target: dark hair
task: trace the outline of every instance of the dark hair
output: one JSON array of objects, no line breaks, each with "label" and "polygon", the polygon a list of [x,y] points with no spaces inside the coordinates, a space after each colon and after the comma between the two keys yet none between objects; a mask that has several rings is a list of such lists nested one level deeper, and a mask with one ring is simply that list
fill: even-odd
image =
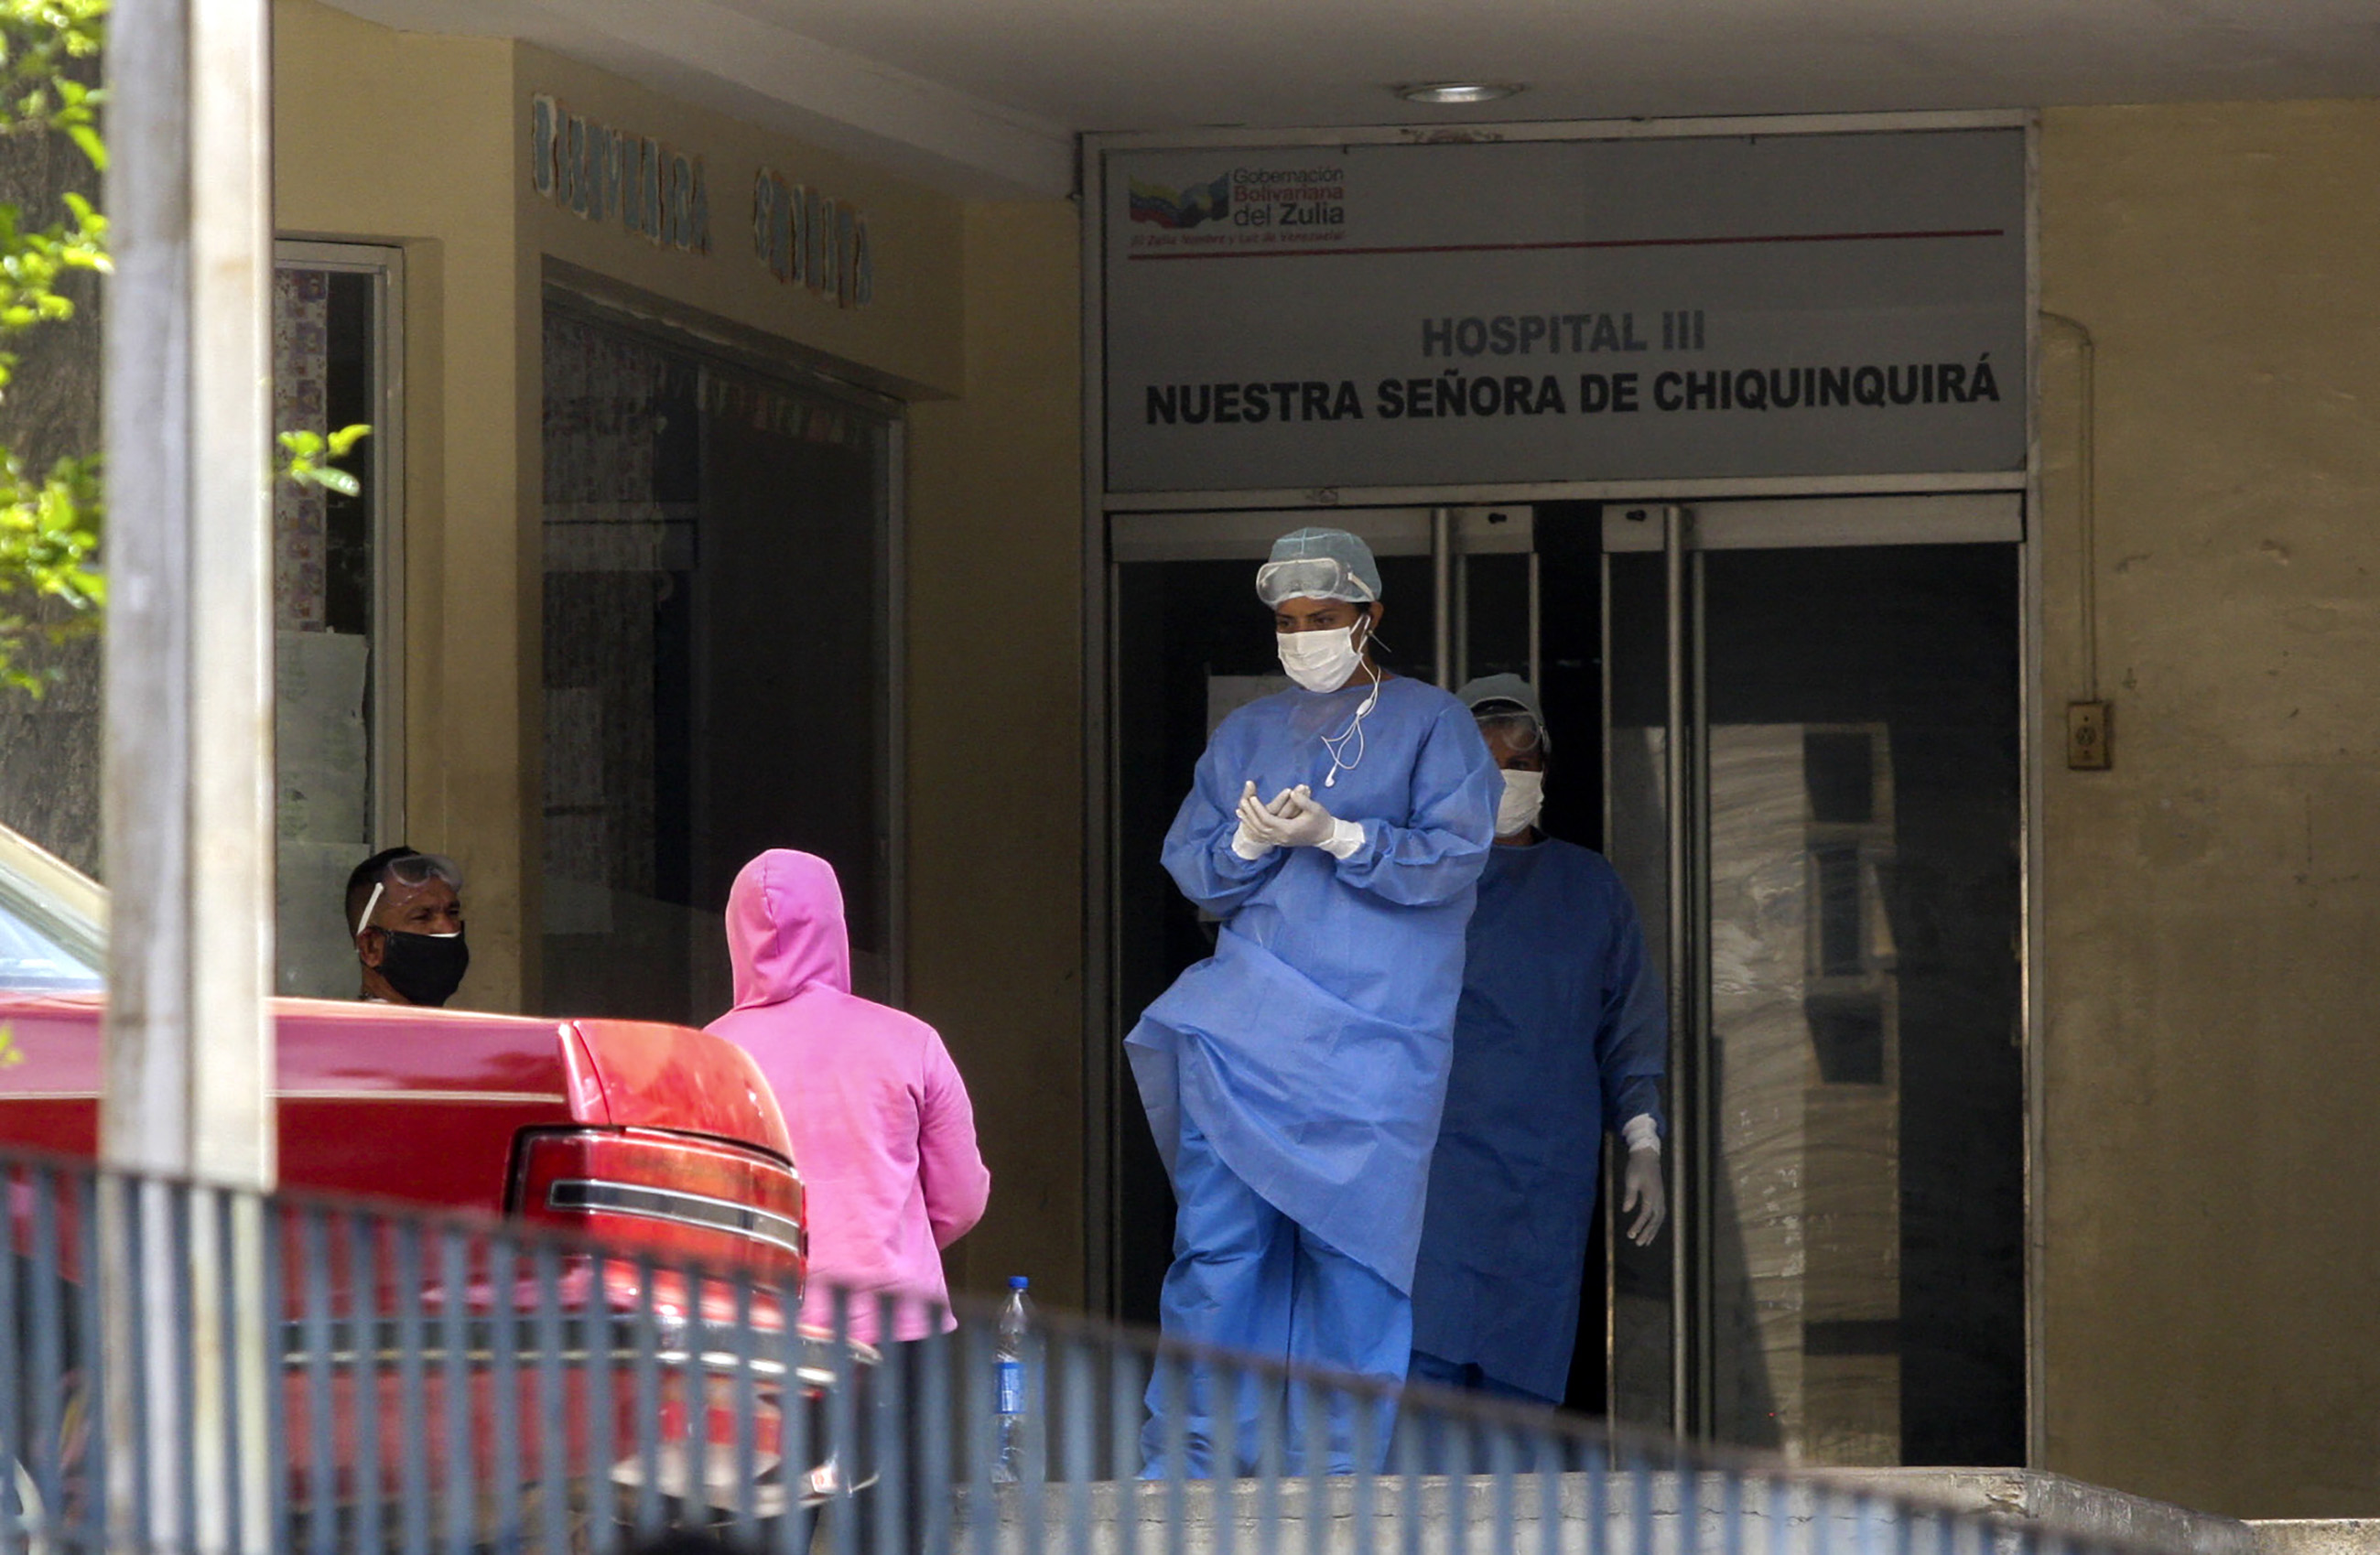
[{"label": "dark hair", "polygon": [[345,893],[345,924],[348,937],[352,938],[360,931],[357,925],[357,919],[376,885],[383,884],[388,866],[403,858],[419,856],[419,851],[404,844],[373,854],[350,872]]}]

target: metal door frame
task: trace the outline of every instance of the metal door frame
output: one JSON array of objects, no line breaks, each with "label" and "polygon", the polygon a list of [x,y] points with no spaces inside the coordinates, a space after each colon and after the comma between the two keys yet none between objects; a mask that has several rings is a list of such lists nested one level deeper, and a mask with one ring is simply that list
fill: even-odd
[{"label": "metal door frame", "polygon": [[[1411,127],[1384,126],[1085,135],[1081,151],[1081,340],[1084,896],[1083,998],[1086,1297],[1111,1312],[1119,1299],[1116,1109],[1123,1075],[1114,908],[1119,888],[1112,800],[1119,782],[1111,736],[1116,675],[1110,516],[1232,508],[1285,510],[1585,501],[1657,504],[1744,499],[2007,492],[2022,496],[2028,515],[2041,512],[2039,176],[2040,118],[2031,110],[1512,123],[1494,127],[1502,140],[1579,140],[1756,134],[1771,135],[2015,128],[2026,132],[2026,456],[2023,469],[2000,473],[1485,483],[1439,488],[1286,489],[1232,493],[1111,493],[1106,490],[1104,363],[1105,156],[1111,150],[1411,143]],[[2046,1453],[2042,1288],[2042,1154],[2041,802],[2045,742],[2040,736],[2043,566],[2037,524],[2029,524],[2021,551],[2020,759],[2023,777],[2020,966],[2026,1129],[2024,1150],[2027,1464],[2038,1466]]]},{"label": "metal door frame", "polygon": [[406,835],[408,762],[407,708],[407,380],[405,251],[393,245],[281,238],[273,243],[273,267],[359,274],[372,281],[373,431],[360,452],[370,468],[374,499],[371,518],[372,575],[369,681],[373,711],[368,725],[370,777],[372,799],[368,821],[374,838],[398,838]]},{"label": "metal door frame", "polygon": [[[1665,706],[1663,796],[1670,1118],[1670,1423],[1680,1440],[1711,1441],[1714,1337],[1706,1294],[1714,1266],[1708,1215],[1714,1163],[1705,1138],[1716,1099],[1711,1090],[1713,1030],[1709,980],[1708,736],[1704,558],[1713,552],[1978,543],[2013,544],[2020,554],[2020,662],[2028,688],[2032,683],[2034,546],[2022,495],[2006,491],[1933,495],[1827,497],[1610,505],[1603,513],[1599,575],[1602,681],[1603,831],[1608,844],[1614,823],[1609,762],[1613,748],[1611,556],[1658,553],[1664,561]],[[2032,1382],[2037,1305],[2033,1278],[2034,1074],[2029,1039],[2022,1075],[2025,1092],[2024,1193],[2028,1452],[2036,1456]],[[2031,1030],[2029,982],[2034,777],[2029,738],[2019,754],[2024,838],[2020,853],[2020,1017]],[[1618,1416],[1616,1299],[1617,1209],[1606,1200],[1606,1416]],[[2020,716],[2028,732],[2034,719],[2029,693],[2021,687]]]},{"label": "metal door frame", "polygon": [[[2033,969],[2038,747],[2031,733],[2037,715],[2038,545],[2023,492],[1990,490],[1949,493],[1780,498],[1606,504],[1602,510],[1600,747],[1607,761],[1612,746],[1610,555],[1654,552],[1665,555],[1669,674],[1665,747],[1671,1075],[1691,1075],[1695,1090],[1671,1121],[1671,1422],[1681,1440],[1706,1436],[1710,1413],[1708,1309],[1683,1298],[1706,1280],[1711,1260],[1706,1216],[1710,1166],[1697,1136],[1713,1101],[1708,1092],[1710,1030],[1708,990],[1679,970],[1704,966],[1708,879],[1698,800],[1708,782],[1702,641],[1703,557],[1712,551],[2007,542],[2019,548],[2021,742],[2020,966],[2026,1125],[2023,1151],[2028,1454],[2038,1459],[2037,1107]],[[1543,651],[1536,513],[1529,504],[1415,507],[1385,504],[1306,511],[1369,537],[1381,554],[1432,557],[1435,660],[1441,684],[1460,684],[1458,617],[1465,555],[1521,551],[1529,554],[1532,661]],[[1116,567],[1147,562],[1260,559],[1295,509],[1108,513],[1098,575],[1103,597],[1113,597]],[[1132,1103],[1125,1067],[1112,1060],[1093,1069],[1087,1145],[1094,1245],[1107,1244],[1089,1269],[1092,1301],[1121,1306],[1121,1270],[1110,1252],[1121,1236],[1120,1135],[1111,1123]],[[1606,1412],[1615,1414],[1614,1219],[1606,1206]],[[1096,962],[1107,988],[1115,987],[1121,949],[1109,918]],[[1118,623],[1100,635],[1103,658],[1112,664]],[[1108,784],[1121,782],[1111,747],[1101,752]],[[1607,840],[1613,825],[1608,772],[1602,821]],[[1123,887],[1112,872],[1104,882],[1111,903]],[[1102,1012],[1120,1036],[1126,1013]],[[1103,851],[1106,869],[1121,869],[1112,845]],[[1102,740],[1116,711],[1109,704],[1099,723]],[[1100,834],[1111,837],[1112,812],[1100,816]],[[1525,523],[1492,528],[1524,512]]]}]

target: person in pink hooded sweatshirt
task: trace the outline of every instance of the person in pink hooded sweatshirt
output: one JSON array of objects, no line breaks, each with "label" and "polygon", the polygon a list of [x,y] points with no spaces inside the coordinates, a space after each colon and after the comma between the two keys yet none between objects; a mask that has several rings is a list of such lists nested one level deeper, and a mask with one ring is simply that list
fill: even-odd
[{"label": "person in pink hooded sweatshirt", "polygon": [[851,993],[849,941],[842,893],[832,865],[806,853],[772,848],[747,863],[733,884],[725,916],[735,1004],[708,1027],[750,1054],[777,1097],[806,1190],[810,1257],[804,1322],[831,1328],[834,1287],[851,1290],[850,1333],[866,1342],[878,1341],[877,1301],[857,1293],[888,1293],[896,1297],[892,1341],[926,1338],[934,1310],[948,1300],[940,1253],[978,1223],[987,1205],[990,1178],[978,1149],[968,1093],[940,1036],[925,1022]]}]

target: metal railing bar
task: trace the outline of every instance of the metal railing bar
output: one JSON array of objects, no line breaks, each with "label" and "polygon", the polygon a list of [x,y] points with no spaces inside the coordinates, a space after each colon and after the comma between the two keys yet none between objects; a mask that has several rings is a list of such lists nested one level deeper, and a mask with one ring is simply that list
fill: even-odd
[{"label": "metal railing bar", "polygon": [[1305,1474],[1305,1555],[1324,1555],[1329,1529],[1330,1479],[1337,1435],[1335,1409],[1339,1398],[1335,1390],[1318,1386],[1311,1378],[1300,1377],[1293,1381],[1293,1399],[1302,1401],[1303,1442],[1300,1455]]},{"label": "metal railing bar", "polygon": [[1511,1555],[1516,1549],[1517,1509],[1515,1482],[1516,1456],[1512,1427],[1500,1424],[1488,1427],[1488,1458],[1493,1480],[1492,1506],[1495,1549],[1501,1555]]},{"label": "metal railing bar", "polygon": [[916,1357],[923,1368],[918,1390],[921,1417],[918,1472],[929,1476],[916,1502],[922,1513],[918,1548],[934,1555],[952,1549],[953,1499],[948,1490],[954,1481],[951,1414],[954,1401],[949,1379],[954,1346],[944,1326],[946,1312],[938,1306],[928,1308],[928,1335],[918,1342]]},{"label": "metal railing bar", "polygon": [[64,1506],[62,1449],[65,1373],[60,1295],[63,1278],[54,1172],[38,1165],[30,1172],[32,1223],[30,1230],[31,1391],[33,1478],[44,1509]]},{"label": "metal railing bar", "polygon": [[1673,1441],[1670,1450],[1671,1464],[1670,1477],[1678,1497],[1677,1525],[1682,1555],[1700,1555],[1705,1541],[1702,1512],[1703,1476],[1684,1444]]},{"label": "metal railing bar", "polygon": [[1111,1476],[1117,1488],[1119,1505],[1116,1524],[1117,1555],[1138,1555],[1140,1545],[1140,1512],[1142,1501],[1140,1440],[1144,1393],[1150,1381],[1140,1375],[1137,1353],[1112,1348],[1108,1355],[1109,1374],[1108,1400]]},{"label": "metal railing bar", "polygon": [[[1252,1379],[1234,1369],[1223,1372],[1219,1379],[1211,1368],[1207,1374],[1208,1415],[1209,1423],[1209,1492],[1214,1555],[1235,1555],[1238,1529],[1239,1487],[1245,1447],[1242,1440],[1241,1423],[1251,1393]],[[1192,1378],[1196,1379],[1198,1363],[1193,1363]],[[1199,1384],[1194,1380],[1191,1387],[1194,1398]]]},{"label": "metal railing bar", "polygon": [[1015,1428],[1018,1437],[1017,1491],[1022,1537],[1026,1550],[1040,1551],[1045,1549],[1047,1457],[1046,1450],[1049,1412],[1046,1383],[1047,1350],[1043,1333],[1038,1326],[1029,1329],[1022,1340],[1025,1368],[1024,1416]]},{"label": "metal railing bar", "polygon": [[[277,1551],[289,1548],[294,1515],[287,1474],[277,1467],[288,1462],[292,1438],[285,1387],[274,1385],[265,1389],[265,1421],[268,1463],[277,1466],[267,1475],[265,1547]],[[286,1289],[285,1237],[288,1221],[288,1207],[267,1200],[258,1213],[258,1245],[263,1270],[263,1290],[268,1293],[267,1310],[253,1315],[252,1338],[269,1362],[281,1331],[280,1296]]]},{"label": "metal railing bar", "polygon": [[1654,1549],[1655,1523],[1652,1475],[1649,1463],[1641,1450],[1632,1450],[1625,1454],[1625,1472],[1631,1499],[1630,1512],[1633,1526],[1632,1547],[1642,1555],[1649,1555]]},{"label": "metal railing bar", "polygon": [[[619,1520],[616,1514],[616,1494],[611,1476],[619,1446],[613,1400],[614,1355],[596,1353],[590,1345],[585,1354],[582,1395],[585,1404],[584,1519],[590,1555],[611,1555],[619,1546]],[[587,1284],[589,1305],[608,1312],[613,1261],[599,1252],[589,1259]]]},{"label": "metal railing bar", "polygon": [[1535,1471],[1537,1478],[1540,1555],[1561,1555],[1563,1523],[1562,1509],[1563,1466],[1560,1440],[1541,1426],[1533,1430]]},{"label": "metal railing bar", "polygon": [[1454,1455],[1447,1464],[1447,1550],[1467,1550],[1471,1546],[1471,1495],[1478,1470],[1478,1445],[1470,1434],[1475,1423],[1456,1416],[1446,1423],[1454,1444]]},{"label": "metal railing bar", "polygon": [[808,1400],[799,1379],[799,1359],[805,1343],[797,1327],[801,1303],[796,1292],[781,1286],[776,1296],[783,1317],[777,1341],[783,1375],[788,1380],[783,1396],[779,1477],[786,1505],[775,1526],[775,1555],[808,1555],[814,1517],[804,1504],[808,1488],[806,1478],[811,1463]]},{"label": "metal railing bar", "polygon": [[1353,1490],[1354,1555],[1375,1555],[1374,1522],[1377,1515],[1377,1470],[1385,1461],[1387,1443],[1380,1437],[1385,1423],[1393,1434],[1396,1421],[1395,1403],[1364,1396],[1355,1410],[1353,1433],[1354,1469]]},{"label": "metal railing bar", "polygon": [[[1067,1489],[1068,1555],[1093,1555],[1093,1501],[1090,1485],[1093,1479],[1094,1393],[1091,1358],[1087,1345],[1076,1336],[1060,1336],[1056,1344],[1062,1373],[1061,1397],[1062,1417],[1061,1474]],[[1132,1508],[1127,1498],[1120,1509],[1120,1514],[1128,1514]],[[1217,1555],[1228,1555],[1227,1548],[1218,1540]]]},{"label": "metal railing bar", "polygon": [[733,1290],[737,1366],[731,1375],[735,1404],[732,1448],[735,1482],[732,1512],[734,1537],[739,1545],[748,1548],[759,1537],[759,1522],[754,1491],[759,1471],[756,1424],[759,1403],[751,1344],[754,1316],[753,1294],[749,1282],[738,1278]]},{"label": "metal railing bar", "polygon": [[880,1357],[872,1376],[874,1392],[869,1412],[875,1446],[871,1466],[875,1479],[874,1549],[882,1555],[899,1555],[909,1548],[909,1509],[915,1502],[912,1466],[907,1451],[908,1426],[914,1397],[910,1379],[911,1346],[899,1338],[897,1324],[900,1306],[889,1294],[875,1296],[875,1331]]},{"label": "metal railing bar", "polygon": [[1257,1402],[1257,1505],[1259,1555],[1280,1555],[1281,1483],[1285,1472],[1286,1393],[1285,1379],[1232,1360],[1209,1360],[1192,1364],[1209,1367],[1230,1379],[1233,1408],[1245,1391],[1254,1392]]},{"label": "metal railing bar", "polygon": [[[79,1519],[81,1539],[89,1549],[106,1548],[108,1503],[103,1476],[108,1423],[104,1330],[97,1239],[103,1233],[96,1174],[79,1174],[75,1183],[75,1201],[82,1263],[82,1278],[74,1283],[75,1329],[83,1379],[79,1390],[84,1417],[79,1431],[85,1442],[86,1488]],[[87,1471],[94,1466],[103,1471],[97,1476]]]},{"label": "metal railing bar", "polygon": [[636,1317],[642,1342],[635,1357],[636,1484],[635,1537],[640,1544],[655,1538],[662,1527],[660,1428],[662,1402],[656,1282],[659,1273],[650,1257],[639,1257],[636,1265]]},{"label": "metal railing bar", "polygon": [[[266,1330],[244,1311],[240,1295],[241,1223],[245,1211],[254,1209],[258,1224],[262,1222],[261,1208],[249,1197],[220,1189],[212,1191],[216,1245],[224,1252],[218,1261],[219,1338],[226,1368],[245,1367],[242,1351],[253,1343],[261,1355],[267,1342]],[[270,1518],[269,1505],[250,1507],[238,1465],[248,1446],[243,1439],[253,1419],[235,1404],[228,1424],[235,1446],[226,1462],[227,1482],[224,1488],[227,1515],[227,1549],[237,1550],[251,1548],[246,1537],[249,1518]],[[258,1531],[267,1537],[255,1542],[270,1547],[270,1525]]]},{"label": "metal railing bar", "polygon": [[[128,1420],[126,1440],[142,1444],[150,1440],[152,1366],[148,1326],[140,1317],[149,1309],[148,1225],[152,1187],[121,1175],[108,1178],[115,1204],[112,1223],[124,1243],[117,1263],[125,1278],[123,1330],[128,1372],[122,1390]],[[130,1464],[121,1465],[128,1479],[131,1527],[144,1530],[154,1525],[153,1475],[147,1452],[134,1452]],[[103,1482],[118,1466],[103,1460],[98,1476],[103,1493],[114,1493]],[[11,1381],[5,1397],[18,1399]],[[13,1332],[13,1324],[0,1331]]]},{"label": "metal railing bar", "polygon": [[[367,1551],[382,1550],[384,1538],[382,1522],[385,1482],[380,1437],[382,1366],[378,1357],[358,1355],[350,1364],[353,1385],[356,1451],[354,1504],[356,1514],[355,1548]],[[350,1310],[358,1310],[378,1301],[377,1219],[353,1212],[346,1218],[350,1270]]]},{"label": "metal railing bar", "polygon": [[[1160,1352],[1152,1377],[1163,1401],[1162,1456],[1160,1462],[1165,1486],[1165,1546],[1168,1555],[1182,1555],[1186,1537],[1187,1511],[1186,1477],[1190,1468],[1191,1440],[1188,1418],[1195,1408],[1203,1374],[1211,1391],[1213,1378],[1211,1363],[1185,1362],[1181,1356]],[[1224,1376],[1232,1387],[1232,1398],[1236,1399],[1237,1373],[1226,1369]],[[1213,1404],[1210,1393],[1208,1414],[1210,1423],[1222,1407]],[[1211,1473],[1220,1470],[1221,1465],[1209,1464]],[[1212,1452],[1211,1433],[1207,1447]]]},{"label": "metal railing bar", "polygon": [[400,1440],[399,1492],[401,1549],[404,1555],[428,1555],[430,1537],[429,1431],[424,1357],[423,1286],[425,1277],[421,1227],[407,1222],[392,1221],[393,1247],[399,1330],[398,1363]]},{"label": "metal railing bar", "polygon": [[[521,1391],[516,1335],[512,1326],[497,1325],[490,1390],[494,1443],[492,1461],[484,1489],[490,1522],[485,1536],[501,1549],[516,1548],[522,1537],[520,1498],[523,1470],[518,1406]],[[494,1302],[516,1301],[518,1285],[518,1249],[509,1238],[489,1237],[485,1245],[488,1288]]]},{"label": "metal railing bar", "polygon": [[458,1555],[476,1548],[477,1514],[474,1462],[476,1438],[470,1408],[470,1375],[463,1360],[470,1272],[470,1242],[463,1231],[449,1227],[440,1233],[441,1329],[446,1348],[441,1367],[447,1448],[443,1490],[447,1549]]},{"label": "metal railing bar", "polygon": [[[27,1396],[20,1380],[19,1363],[26,1330],[19,1327],[20,1286],[29,1281],[29,1261],[16,1251],[13,1225],[4,1277],[0,1277],[0,1473],[10,1476],[5,1493],[11,1511],[1,1549],[12,1551],[24,1549],[30,1537],[29,1527],[36,1510],[25,1504],[23,1493],[31,1461],[25,1418]],[[14,1163],[0,1161],[0,1191],[13,1202],[18,1187],[18,1172]],[[133,1386],[137,1389],[146,1368],[135,1365]],[[136,1286],[130,1309],[140,1310]]]},{"label": "metal railing bar", "polygon": [[339,1537],[335,1521],[339,1500],[335,1480],[333,1362],[329,1356],[330,1271],[328,1260],[327,1211],[319,1206],[307,1206],[299,1211],[299,1249],[303,1326],[311,1357],[305,1369],[308,1452],[310,1459],[308,1535],[311,1555],[335,1555]]},{"label": "metal railing bar", "polygon": [[1609,1444],[1600,1443],[1587,1453],[1585,1473],[1587,1494],[1586,1520],[1588,1555],[1608,1555],[1610,1535],[1609,1500],[1611,1480],[1614,1469]]},{"label": "metal railing bar", "polygon": [[563,1362],[560,1260],[552,1245],[538,1245],[531,1253],[531,1277],[534,1283],[539,1351],[535,1362],[538,1411],[539,1478],[536,1488],[537,1511],[546,1555],[570,1555],[570,1468],[568,1452],[567,1389]]},{"label": "metal railing bar", "polygon": [[990,1322],[978,1318],[963,1320],[963,1432],[968,1479],[967,1507],[970,1542],[976,1555],[994,1555],[998,1542],[999,1508],[993,1479],[992,1457],[997,1446],[996,1424],[993,1418],[992,1369],[995,1364]]},{"label": "metal railing bar", "polygon": [[[192,1310],[193,1283],[192,1231],[187,1190],[166,1190],[167,1268],[173,1289],[174,1311],[186,1314]],[[196,1543],[198,1525],[197,1457],[195,1438],[186,1431],[177,1442],[174,1479],[176,1502],[175,1530],[186,1546]],[[196,1393],[195,1335],[186,1322],[173,1327],[170,1364],[174,1383],[173,1405],[186,1418]]]},{"label": "metal railing bar", "polygon": [[1426,1422],[1417,1416],[1404,1414],[1405,1399],[1399,1399],[1400,1417],[1391,1443],[1395,1473],[1400,1481],[1399,1532],[1400,1555],[1422,1555],[1424,1537],[1422,1480],[1426,1465],[1424,1456]]},{"label": "metal railing bar", "polygon": [[828,1510],[828,1530],[832,1555],[860,1555],[861,1533],[854,1483],[859,1469],[851,1460],[857,1441],[851,1344],[851,1292],[838,1285],[831,1293],[831,1329],[834,1341],[834,1385],[827,1399],[828,1435],[835,1449],[836,1484]]}]

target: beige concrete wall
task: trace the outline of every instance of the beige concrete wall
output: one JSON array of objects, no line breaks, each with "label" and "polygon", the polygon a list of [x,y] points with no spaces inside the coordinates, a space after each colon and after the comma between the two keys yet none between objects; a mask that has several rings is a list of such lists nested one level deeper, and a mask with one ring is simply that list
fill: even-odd
[{"label": "beige concrete wall", "polygon": [[392,32],[306,0],[276,0],[273,15],[276,226],[283,236],[396,243],[405,249],[407,287],[406,792],[409,842],[456,856],[468,870],[474,963],[457,1004],[497,1009],[518,1008],[523,988],[522,794],[522,703],[516,672],[523,621],[517,513],[524,471],[514,393],[522,322],[512,173],[513,49],[500,42]]},{"label": "beige concrete wall", "polygon": [[[1079,364],[1076,218],[1068,203],[972,206],[530,48],[385,30],[306,0],[276,0],[278,224],[285,236],[400,242],[407,256],[407,786],[412,842],[458,855],[472,874],[474,969],[458,1003],[521,1008],[534,993],[539,736],[540,294],[548,257],[695,312],[766,334],[796,356],[913,397],[908,501],[911,1005],[945,1031],[971,1086],[996,1184],[990,1219],[953,1257],[954,1278],[981,1289],[1023,1271],[1057,1305],[1082,1301]],[[617,129],[656,137],[705,157],[714,242],[707,256],[660,249],[618,225],[576,218],[529,187],[528,104],[540,92]],[[854,310],[775,280],[751,252],[751,181],[762,164],[857,205],[872,223],[878,299]]]},{"label": "beige concrete wall", "polygon": [[[2044,1296],[2046,1468],[2214,1511],[2253,1517],[2380,1512],[2380,1243],[2374,1207],[2380,1176],[2380,1075],[2371,1035],[2380,999],[2380,102],[2054,110],[2041,141],[2044,307],[2086,324],[2097,346],[2097,576],[2103,693],[2115,702],[2114,771],[2046,772]],[[2045,362],[2046,740],[2062,739],[2062,703],[2080,694],[2074,350],[2065,331],[2050,331]]]},{"label": "beige concrete wall", "polygon": [[914,409],[909,516],[909,900],[911,1008],[942,1030],[967,1080],[995,1183],[988,1218],[950,1258],[953,1280],[981,1292],[1016,1272],[1031,1276],[1045,1304],[1079,1306],[1084,1300],[1081,965],[1081,564],[1077,223],[1069,202],[972,205],[966,212],[965,379],[961,398]]},{"label": "beige concrete wall", "polygon": [[[524,242],[540,252],[809,349],[848,372],[855,368],[907,395],[954,393],[962,372],[961,204],[948,196],[849,159],[807,146],[539,49],[521,47],[514,116],[518,152],[515,170]],[[619,220],[589,221],[535,193],[529,178],[528,104],[538,93],[616,131],[656,139],[703,160],[710,206],[711,250],[702,255],[662,247],[627,230]],[[855,309],[777,279],[755,252],[752,218],[755,176],[762,166],[855,207],[868,218],[876,281],[873,303]]]}]

